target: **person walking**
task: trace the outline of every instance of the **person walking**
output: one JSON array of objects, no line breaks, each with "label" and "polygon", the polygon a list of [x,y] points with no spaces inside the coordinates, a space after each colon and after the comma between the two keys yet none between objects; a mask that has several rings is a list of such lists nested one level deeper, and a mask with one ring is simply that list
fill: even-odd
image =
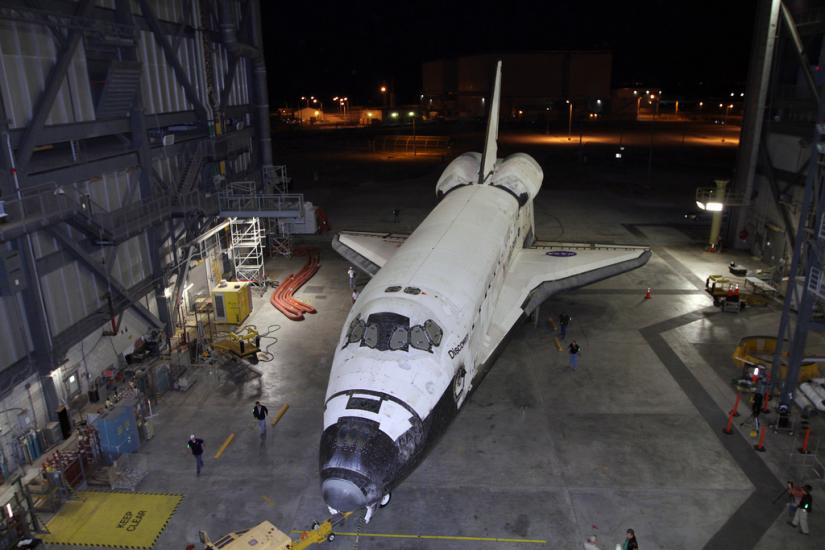
[{"label": "person walking", "polygon": [[805,492],[802,486],[795,485],[793,481],[788,481],[787,484],[788,504],[787,506],[789,518],[793,518],[798,507]]},{"label": "person walking", "polygon": [[349,288],[353,290],[356,288],[356,275],[354,270],[352,266],[349,266],[348,270],[347,271],[348,278]]},{"label": "person walking", "polygon": [[393,217],[393,223],[399,223],[400,213],[400,209],[396,208],[395,207],[392,211]]},{"label": "person walking", "polygon": [[191,434],[188,441],[187,445],[195,458],[196,462],[196,475],[199,476],[203,467],[203,461],[202,457],[203,453],[204,441],[201,439],[196,437],[195,434]]},{"label": "person walking", "polygon": [[801,533],[805,535],[809,535],[808,516],[812,509],[812,485],[806,485],[802,488],[804,493],[795,512],[793,520],[789,523],[794,527],[798,526]]},{"label": "person walking", "polygon": [[352,297],[352,303],[354,304],[356,301],[358,297],[358,293],[357,290],[353,289],[351,297]]},{"label": "person walking", "polygon": [[574,338],[571,342],[568,347],[569,355],[569,366],[575,371],[577,368],[578,357],[580,353],[581,349]]},{"label": "person walking", "polygon": [[570,315],[565,313],[561,313],[559,317],[560,335],[560,339],[563,340],[565,339],[568,325],[571,319]]},{"label": "person walking", "polygon": [[266,435],[266,418],[268,414],[268,409],[257,400],[253,409],[253,416],[257,419],[260,436],[263,439]]},{"label": "person walking", "polygon": [[584,550],[601,550],[601,547],[597,543],[597,535],[590,535],[583,544],[584,546]]},{"label": "person walking", "polygon": [[752,397],[751,408],[751,415],[746,419],[740,423],[740,427],[751,421],[753,422],[755,432],[758,432],[760,428],[760,422],[759,418],[761,411],[763,401],[763,397],[760,392],[756,391]]}]

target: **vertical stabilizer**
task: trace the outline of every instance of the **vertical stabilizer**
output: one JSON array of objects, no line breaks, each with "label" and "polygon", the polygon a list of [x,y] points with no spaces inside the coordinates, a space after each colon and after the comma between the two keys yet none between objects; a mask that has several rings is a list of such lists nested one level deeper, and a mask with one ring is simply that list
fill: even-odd
[{"label": "vertical stabilizer", "polygon": [[489,115],[485,138],[485,142],[480,167],[479,180],[479,184],[484,184],[488,182],[494,170],[497,157],[497,145],[499,118],[501,85],[501,73],[502,61],[498,59],[496,67],[492,98],[490,102]]}]

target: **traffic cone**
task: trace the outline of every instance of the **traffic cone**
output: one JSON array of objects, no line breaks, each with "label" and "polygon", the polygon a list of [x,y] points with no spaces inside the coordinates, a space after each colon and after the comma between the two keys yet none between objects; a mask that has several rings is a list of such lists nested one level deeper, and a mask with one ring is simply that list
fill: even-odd
[{"label": "traffic cone", "polygon": [[646,299],[647,300],[652,298],[651,293],[651,288],[647,288],[647,290],[644,299]]}]

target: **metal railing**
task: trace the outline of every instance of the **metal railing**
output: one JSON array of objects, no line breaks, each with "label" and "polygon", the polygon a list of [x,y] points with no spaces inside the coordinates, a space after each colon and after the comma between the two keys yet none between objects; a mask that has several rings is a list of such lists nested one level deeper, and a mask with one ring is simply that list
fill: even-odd
[{"label": "metal railing", "polygon": [[218,197],[219,212],[226,217],[264,217],[287,218],[300,218],[303,214],[303,194],[243,194],[221,193]]}]

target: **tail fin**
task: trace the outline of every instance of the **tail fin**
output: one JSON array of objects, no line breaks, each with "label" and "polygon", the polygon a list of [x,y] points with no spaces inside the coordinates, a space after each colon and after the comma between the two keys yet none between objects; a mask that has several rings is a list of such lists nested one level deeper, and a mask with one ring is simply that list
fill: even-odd
[{"label": "tail fin", "polygon": [[480,167],[479,180],[478,184],[486,184],[494,169],[497,158],[497,145],[499,118],[500,102],[501,74],[502,61],[498,60],[495,74],[492,98],[490,102],[489,115],[485,138],[485,142]]}]

